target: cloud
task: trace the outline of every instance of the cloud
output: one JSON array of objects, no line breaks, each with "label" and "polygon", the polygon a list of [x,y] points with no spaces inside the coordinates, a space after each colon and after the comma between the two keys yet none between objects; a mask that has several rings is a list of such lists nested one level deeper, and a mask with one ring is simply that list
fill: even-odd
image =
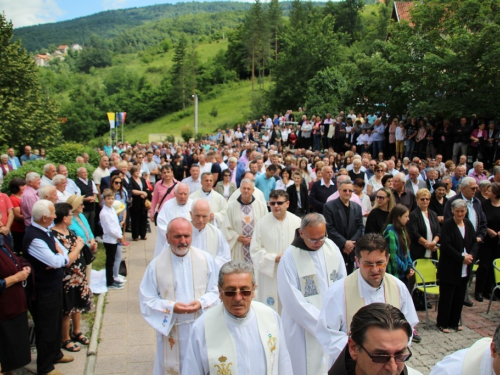
[{"label": "cloud", "polygon": [[128,0],[103,0],[103,6],[104,10],[120,9],[125,8],[128,2]]},{"label": "cloud", "polygon": [[65,13],[58,5],[55,0],[25,0],[21,1],[17,0],[0,0],[0,11],[4,11],[8,20],[12,20],[14,27],[19,27],[51,22],[55,22],[57,18]]}]

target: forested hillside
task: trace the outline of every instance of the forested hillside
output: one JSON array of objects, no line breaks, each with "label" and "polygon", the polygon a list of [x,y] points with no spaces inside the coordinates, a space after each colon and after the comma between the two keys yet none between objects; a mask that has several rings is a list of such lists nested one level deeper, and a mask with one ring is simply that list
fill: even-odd
[{"label": "forested hillside", "polygon": [[[394,2],[366,4],[357,0],[349,0],[319,4],[303,1],[281,2],[275,0],[265,3],[257,0],[252,4],[230,3],[191,3],[149,7],[101,13],[73,21],[20,29],[13,32],[32,50],[42,51],[43,46],[75,43],[84,39],[82,52],[69,52],[63,60],[53,59],[47,67],[39,68],[36,78],[42,92],[56,104],[53,108],[63,120],[59,129],[65,139],[80,142],[94,141],[110,132],[105,112],[127,112],[126,134],[142,141],[147,140],[148,134],[168,132],[179,136],[183,127],[193,127],[192,95],[196,94],[200,101],[200,131],[205,133],[266,114],[305,107],[307,115],[332,113],[349,108],[364,112],[384,109],[395,115],[410,113],[415,116],[454,117],[475,113],[481,118],[498,118],[500,75],[497,63],[500,57],[500,0],[430,0],[426,3],[414,2],[411,8],[411,17],[395,23],[391,18]],[[124,17],[123,22],[111,23],[102,21],[111,15],[115,18]],[[2,66],[4,76],[9,77],[9,67]],[[85,36],[78,40],[71,39],[79,33]],[[15,84],[7,90],[17,93]]]},{"label": "forested hillside", "polygon": [[145,7],[105,11],[92,15],[71,20],[59,22],[19,28],[14,30],[14,37],[21,40],[25,48],[30,52],[38,50],[47,49],[52,45],[77,43],[82,45],[94,34],[103,39],[109,39],[117,37],[135,27],[148,23],[152,24],[156,21],[203,13],[212,14],[247,10],[251,7],[251,3],[229,2],[188,2],[190,3],[163,4]]}]

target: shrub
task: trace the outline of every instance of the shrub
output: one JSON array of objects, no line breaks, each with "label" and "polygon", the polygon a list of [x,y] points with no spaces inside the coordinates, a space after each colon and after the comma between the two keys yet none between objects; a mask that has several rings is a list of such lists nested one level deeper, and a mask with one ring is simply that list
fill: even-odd
[{"label": "shrub", "polygon": [[75,163],[76,157],[81,155],[83,153],[87,153],[89,156],[89,163],[93,165],[99,165],[100,154],[96,151],[90,147],[77,143],[70,142],[61,145],[57,147],[51,149],[47,151],[47,158],[56,164],[63,163],[61,164]]},{"label": "shrub", "polygon": [[171,143],[175,143],[175,136],[173,135],[167,135],[165,139],[165,141]]},{"label": "shrub", "polygon": [[190,139],[193,138],[194,134],[194,132],[188,125],[184,127],[181,132],[181,136],[185,142],[189,142]]},{"label": "shrub", "polygon": [[[43,176],[43,168],[46,163],[51,163],[58,164],[50,160],[38,160],[27,162],[19,168],[8,173],[4,178],[1,191],[6,194],[10,195],[9,186],[11,180],[15,177],[19,177],[24,179],[27,173],[31,172],[35,172]],[[83,165],[74,163],[64,163],[68,170],[68,177],[74,180],[77,178],[77,169]],[[84,165],[87,168],[90,178],[95,169],[91,164]]]},{"label": "shrub", "polygon": [[211,115],[209,116],[215,117],[213,118],[217,117],[218,113],[218,111],[216,107],[214,105],[212,109],[209,113]]}]

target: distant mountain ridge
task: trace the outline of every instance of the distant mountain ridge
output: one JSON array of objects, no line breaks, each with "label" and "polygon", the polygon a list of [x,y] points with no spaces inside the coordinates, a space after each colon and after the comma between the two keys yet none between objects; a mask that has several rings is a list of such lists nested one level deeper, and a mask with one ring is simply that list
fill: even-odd
[{"label": "distant mountain ridge", "polygon": [[83,44],[93,33],[104,39],[110,39],[129,29],[159,20],[178,17],[190,14],[209,13],[220,13],[250,10],[252,3],[232,2],[190,2],[188,3],[162,4],[137,8],[110,10],[71,20],[14,29],[14,38],[22,41],[24,47],[30,52],[46,48],[50,45],[71,44],[75,43]]}]

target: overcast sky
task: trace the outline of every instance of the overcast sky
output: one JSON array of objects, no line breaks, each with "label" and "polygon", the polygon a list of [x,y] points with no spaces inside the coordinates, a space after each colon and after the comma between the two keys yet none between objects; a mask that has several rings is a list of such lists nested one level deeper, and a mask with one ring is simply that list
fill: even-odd
[{"label": "overcast sky", "polygon": [[145,6],[157,4],[172,3],[177,3],[177,0],[87,0],[83,1],[79,0],[0,0],[0,11],[5,12],[7,19],[12,20],[15,28],[20,27],[72,19],[97,13],[105,10]]}]

